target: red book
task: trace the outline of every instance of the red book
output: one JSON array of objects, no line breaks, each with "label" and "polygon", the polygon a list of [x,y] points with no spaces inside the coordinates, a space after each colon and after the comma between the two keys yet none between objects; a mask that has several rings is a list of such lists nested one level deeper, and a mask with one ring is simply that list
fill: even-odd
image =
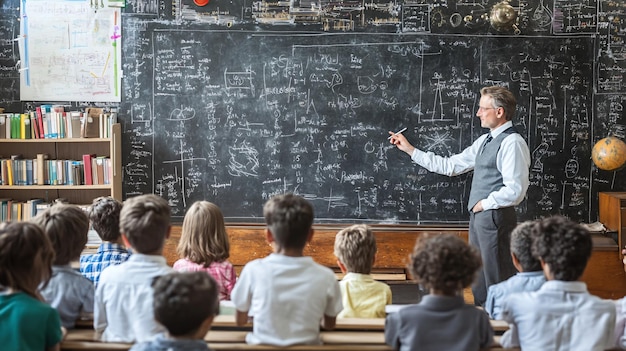
[{"label": "red book", "polygon": [[84,184],[87,185],[93,185],[92,176],[93,178],[92,167],[92,160],[95,156],[96,155],[89,154],[85,154],[81,157],[83,158],[84,170]]},{"label": "red book", "polygon": [[43,121],[41,108],[42,107],[38,106],[36,108],[37,121],[39,125],[39,137],[40,139],[44,139],[44,134]]}]

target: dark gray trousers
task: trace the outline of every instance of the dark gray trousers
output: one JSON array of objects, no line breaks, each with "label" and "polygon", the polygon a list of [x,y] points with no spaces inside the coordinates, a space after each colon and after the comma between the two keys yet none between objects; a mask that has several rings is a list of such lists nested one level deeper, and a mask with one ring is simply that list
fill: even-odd
[{"label": "dark gray trousers", "polygon": [[472,289],[475,306],[483,306],[486,301],[488,287],[507,279],[516,273],[510,254],[510,237],[511,231],[517,226],[517,219],[514,207],[500,208],[502,209],[488,210],[476,213],[470,212],[469,237],[470,244],[476,247],[480,250],[482,261],[482,267],[479,271]]}]

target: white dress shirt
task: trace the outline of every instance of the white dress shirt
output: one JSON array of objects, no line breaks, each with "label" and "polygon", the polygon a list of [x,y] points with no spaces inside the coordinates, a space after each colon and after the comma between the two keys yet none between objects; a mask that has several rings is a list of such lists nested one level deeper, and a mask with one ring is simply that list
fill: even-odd
[{"label": "white dress shirt", "polygon": [[155,277],[174,272],[173,268],[168,266],[164,257],[155,255],[147,255],[135,253],[125,262],[105,268],[101,274],[95,296],[94,317],[94,328],[98,333],[102,333],[102,341],[111,342],[140,342],[149,340],[158,334],[166,331],[164,327],[155,321],[152,304],[153,296],[152,281]]},{"label": "white dress shirt", "polygon": [[[499,190],[492,193],[482,201],[483,210],[488,210],[518,205],[524,198],[529,185],[530,152],[527,144],[521,135],[517,133],[513,133],[503,139],[497,155],[496,166],[502,175],[504,186]],[[430,152],[425,152],[416,148],[411,157],[414,162],[432,172],[450,176],[454,176],[468,172],[474,169],[476,157],[489,133],[486,133],[478,138],[475,142],[460,153],[447,157],[443,157]],[[501,126],[491,131],[491,136],[495,138],[513,125],[510,120]]]},{"label": "white dress shirt", "polygon": [[602,351],[613,347],[616,310],[614,302],[589,294],[585,283],[576,281],[574,282],[551,280],[544,283],[540,289],[534,292],[527,292],[512,294],[504,302],[502,308],[503,319],[509,323],[510,329],[505,332],[501,339],[501,344],[504,348],[521,347],[522,350],[562,351]]}]

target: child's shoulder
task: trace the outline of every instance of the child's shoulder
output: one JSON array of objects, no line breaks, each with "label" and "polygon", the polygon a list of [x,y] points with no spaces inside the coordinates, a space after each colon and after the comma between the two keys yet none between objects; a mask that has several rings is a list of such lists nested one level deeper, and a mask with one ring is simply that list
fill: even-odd
[{"label": "child's shoulder", "polygon": [[50,313],[58,315],[58,313],[55,308],[46,303],[35,298],[25,293],[21,292],[11,293],[13,294],[0,295],[0,305],[11,306],[26,311],[45,313]]}]

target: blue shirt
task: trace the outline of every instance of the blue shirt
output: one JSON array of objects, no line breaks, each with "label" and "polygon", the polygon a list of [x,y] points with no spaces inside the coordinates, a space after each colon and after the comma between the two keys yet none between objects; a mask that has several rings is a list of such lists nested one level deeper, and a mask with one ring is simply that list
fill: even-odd
[{"label": "blue shirt", "polygon": [[98,248],[96,254],[84,255],[80,257],[80,270],[81,274],[93,282],[97,288],[101,272],[107,267],[111,265],[116,265],[126,261],[131,255],[129,251],[123,246],[115,243],[107,242],[103,242]]},{"label": "blue shirt", "polygon": [[534,292],[527,292],[511,294],[504,302],[502,306],[502,318],[509,323],[510,328],[502,335],[501,344],[504,348],[521,347],[522,350],[562,351],[601,351],[612,348],[614,343],[613,336],[615,326],[616,312],[614,302],[589,294],[585,283],[576,281],[572,282],[568,281],[551,280],[544,283],[540,289]]},{"label": "blue shirt", "polygon": [[507,298],[510,294],[518,292],[535,291],[539,289],[546,280],[543,271],[534,271],[532,272],[521,272],[502,282],[490,286],[488,290],[487,298],[485,306],[485,310],[492,319],[502,319],[501,311],[503,300]]},{"label": "blue shirt", "polygon": [[70,329],[74,328],[75,322],[81,315],[92,313],[94,308],[94,287],[92,283],[68,265],[52,266],[52,276],[48,283],[40,292],[45,301],[55,308],[59,313],[63,327]]}]

